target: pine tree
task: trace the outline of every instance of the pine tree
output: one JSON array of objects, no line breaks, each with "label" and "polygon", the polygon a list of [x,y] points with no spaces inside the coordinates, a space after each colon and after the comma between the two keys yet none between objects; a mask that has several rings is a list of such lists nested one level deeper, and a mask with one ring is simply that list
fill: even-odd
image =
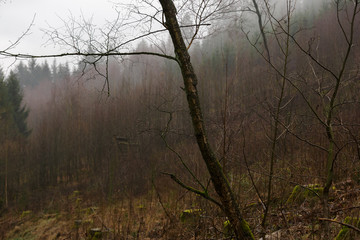
[{"label": "pine tree", "polygon": [[58,69],[56,59],[54,59],[52,64],[51,67],[51,81],[54,83],[58,78]]},{"label": "pine tree", "polygon": [[1,143],[5,136],[7,132],[8,126],[8,118],[9,120],[8,113],[9,105],[7,99],[8,99],[7,94],[7,89],[6,84],[4,80],[4,76],[2,71],[0,69],[0,143]]},{"label": "pine tree", "polygon": [[5,84],[6,88],[6,92],[4,100],[4,104],[6,107],[7,116],[13,131],[12,131],[14,135],[20,134],[24,136],[28,136],[31,132],[28,128],[26,121],[29,113],[29,110],[22,104],[23,96],[19,82],[15,74],[11,72]]},{"label": "pine tree", "polygon": [[29,73],[27,65],[25,64],[21,61],[16,67],[16,70],[17,76],[21,86],[23,87],[28,86],[30,85],[29,81],[30,73]]},{"label": "pine tree", "polygon": [[58,72],[57,74],[58,78],[64,80],[69,79],[71,75],[70,72],[70,71],[68,63],[63,63],[65,64],[59,64],[58,68]]},{"label": "pine tree", "polygon": [[[0,130],[3,130],[2,128],[3,128],[5,124],[4,125],[6,110],[6,100],[5,102],[6,94],[6,90],[4,81],[4,77],[1,70],[0,75]],[[0,131],[2,132],[4,131]]]},{"label": "pine tree", "polygon": [[51,72],[50,67],[47,61],[43,61],[45,62],[41,65],[41,72],[40,76],[41,75],[39,80],[42,81],[50,81],[52,77],[51,74]]}]

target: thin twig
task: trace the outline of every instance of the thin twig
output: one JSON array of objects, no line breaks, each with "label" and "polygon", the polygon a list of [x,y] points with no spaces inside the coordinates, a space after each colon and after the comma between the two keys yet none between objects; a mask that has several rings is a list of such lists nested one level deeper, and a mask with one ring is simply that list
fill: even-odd
[{"label": "thin twig", "polygon": [[326,221],[336,223],[350,228],[360,233],[360,229],[350,224],[344,223],[336,220],[325,218],[318,218],[318,220],[322,221]]}]

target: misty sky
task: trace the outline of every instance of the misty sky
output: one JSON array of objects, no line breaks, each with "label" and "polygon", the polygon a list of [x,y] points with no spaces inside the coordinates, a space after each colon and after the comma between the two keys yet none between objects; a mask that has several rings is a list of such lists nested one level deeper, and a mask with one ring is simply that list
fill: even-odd
[{"label": "misty sky", "polygon": [[[24,38],[21,42],[12,52],[16,53],[43,54],[49,54],[59,52],[59,49],[54,48],[51,44],[45,44],[47,39],[41,29],[48,28],[48,26],[57,27],[63,26],[60,18],[67,20],[71,14],[77,19],[82,15],[86,18],[93,17],[93,23],[100,26],[104,25],[106,19],[110,20],[115,18],[116,14],[112,1],[104,0],[9,0],[0,2],[0,49],[3,50],[9,46],[12,42],[16,41],[21,34],[28,28],[35,15],[34,25],[31,28],[30,34]],[[0,65],[6,73],[8,66],[14,61],[9,59],[0,58]],[[122,3],[127,1],[121,0]]]},{"label": "misty sky", "polygon": [[[61,19],[68,20],[72,15],[75,19],[79,19],[82,15],[85,19],[93,18],[92,23],[98,26],[104,26],[106,20],[110,21],[116,19],[117,14],[114,3],[119,3],[124,4],[138,2],[130,0],[0,0],[0,50],[4,50],[21,36],[26,30],[34,18],[34,23],[29,33],[20,43],[16,48],[11,50],[12,53],[21,53],[41,55],[48,54],[54,54],[62,52],[67,52],[64,48],[62,51],[59,47],[55,48],[45,35],[41,29],[48,29],[52,27],[58,28],[64,26]],[[5,59],[0,56],[0,66],[7,74],[14,59]],[[56,60],[59,62],[70,61],[64,58]],[[303,1],[299,0],[300,6]],[[48,59],[49,63],[53,59]]]}]

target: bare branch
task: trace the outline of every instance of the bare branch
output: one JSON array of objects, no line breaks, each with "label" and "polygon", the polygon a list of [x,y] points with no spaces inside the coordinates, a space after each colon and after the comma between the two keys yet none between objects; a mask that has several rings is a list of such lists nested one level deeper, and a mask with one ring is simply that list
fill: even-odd
[{"label": "bare branch", "polygon": [[327,221],[339,224],[345,226],[354,230],[360,233],[360,229],[352,225],[338,221],[336,220],[324,218],[318,218],[318,220],[323,221]]},{"label": "bare branch", "polygon": [[13,42],[8,47],[3,50],[4,51],[9,51],[17,46],[23,38],[30,34],[30,31],[34,24],[36,16],[36,15],[35,13],[29,25],[25,31]]},{"label": "bare branch", "polygon": [[188,190],[189,191],[201,196],[206,199],[212,202],[218,206],[222,209],[224,209],[223,208],[222,204],[217,201],[209,196],[207,191],[203,192],[191,187],[186,185],[177,178],[174,174],[163,172],[162,174],[170,176],[172,180],[173,180],[182,187]]},{"label": "bare branch", "polygon": [[58,57],[77,56],[82,56],[87,57],[91,56],[96,57],[117,56],[122,56],[141,55],[145,55],[156,56],[176,61],[177,63],[177,59],[175,57],[163,54],[152,52],[141,51],[139,52],[112,52],[96,53],[76,52],[62,53],[58,54],[40,55],[36,55],[17,53],[17,54],[5,51],[0,51],[0,55],[7,57],[21,58],[24,59],[46,58]]}]

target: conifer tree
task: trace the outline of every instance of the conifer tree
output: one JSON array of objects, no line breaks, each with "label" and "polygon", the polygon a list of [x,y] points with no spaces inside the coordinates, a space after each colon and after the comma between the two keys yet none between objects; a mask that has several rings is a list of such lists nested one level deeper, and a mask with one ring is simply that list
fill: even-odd
[{"label": "conifer tree", "polygon": [[6,114],[11,128],[13,134],[16,135],[20,134],[24,136],[28,136],[31,132],[28,128],[26,121],[29,113],[29,110],[22,104],[23,96],[19,82],[15,74],[11,72],[5,84],[6,88],[5,88],[4,104],[7,114]]},{"label": "conifer tree", "polygon": [[5,103],[6,90],[4,81],[4,77],[1,71],[0,73],[0,130],[3,130],[4,123],[6,110],[6,101]]}]

